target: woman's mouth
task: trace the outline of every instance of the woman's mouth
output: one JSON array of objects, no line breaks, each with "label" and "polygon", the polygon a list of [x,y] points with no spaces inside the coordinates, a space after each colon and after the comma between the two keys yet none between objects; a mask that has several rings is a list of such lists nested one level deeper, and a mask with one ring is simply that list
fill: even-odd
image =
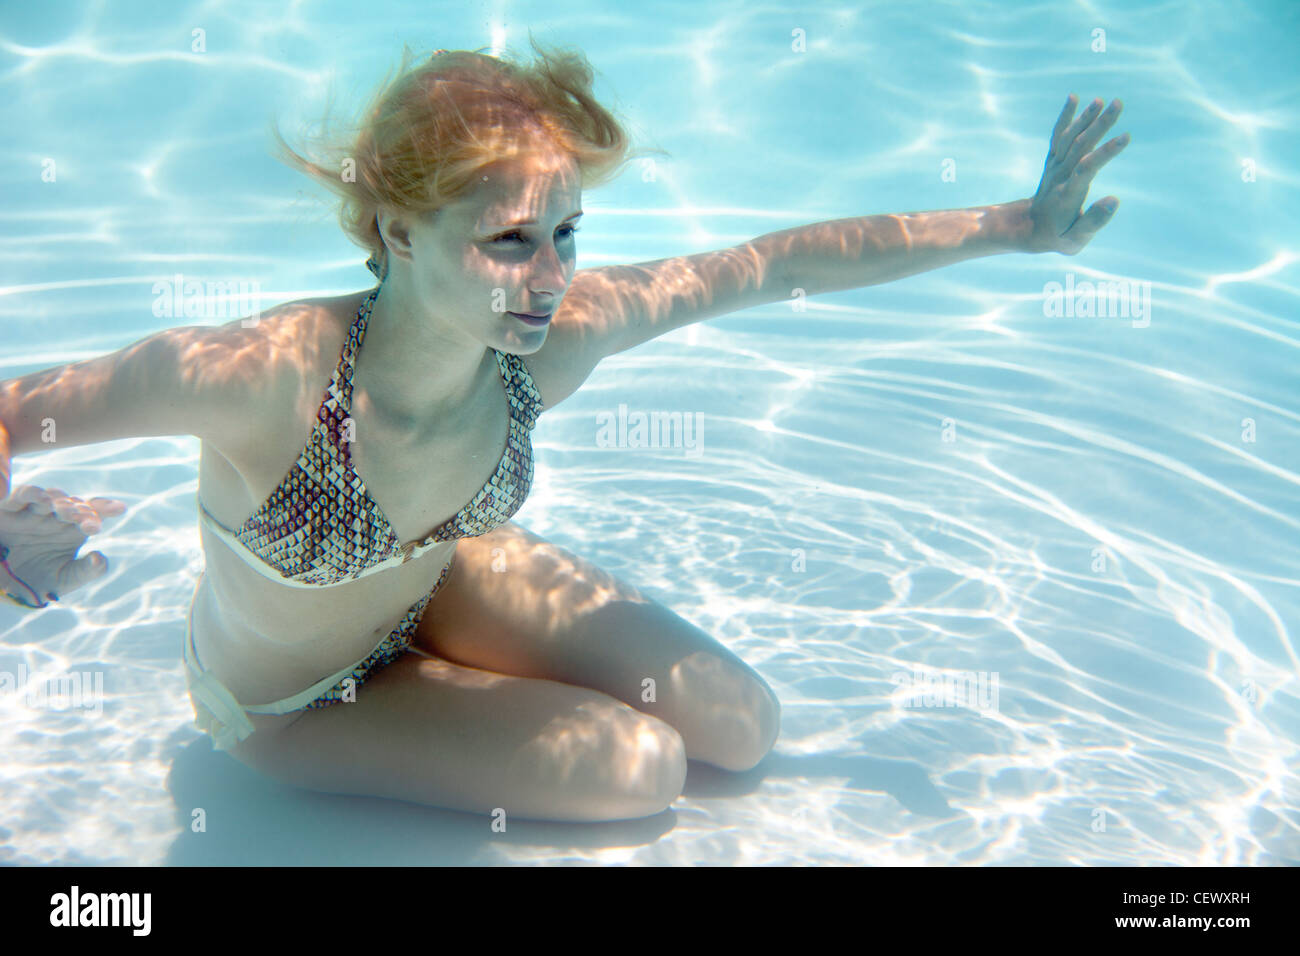
[{"label": "woman's mouth", "polygon": [[509,312],[509,314],[519,319],[525,323],[533,327],[541,327],[548,324],[553,313],[537,314]]}]

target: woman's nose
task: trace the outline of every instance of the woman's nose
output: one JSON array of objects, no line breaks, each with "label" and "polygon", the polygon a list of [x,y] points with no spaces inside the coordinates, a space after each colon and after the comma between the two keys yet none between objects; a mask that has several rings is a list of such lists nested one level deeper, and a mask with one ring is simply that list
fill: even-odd
[{"label": "woman's nose", "polygon": [[560,255],[554,244],[548,244],[539,251],[533,265],[533,279],[530,285],[534,291],[558,294],[566,288],[571,274],[571,262]]}]

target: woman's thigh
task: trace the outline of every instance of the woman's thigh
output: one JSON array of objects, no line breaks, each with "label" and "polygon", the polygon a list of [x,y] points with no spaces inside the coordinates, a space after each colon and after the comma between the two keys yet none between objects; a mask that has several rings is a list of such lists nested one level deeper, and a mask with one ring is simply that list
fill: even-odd
[{"label": "woman's thigh", "polygon": [[442,588],[429,603],[414,637],[414,645],[449,662],[502,674],[559,682],[597,690],[672,725],[685,741],[687,756],[733,770],[750,769],[770,750],[779,730],[779,704],[775,694],[753,669],[714,638],[623,581],[510,521],[486,535],[458,541],[455,563]]},{"label": "woman's thigh", "polygon": [[641,818],[663,811],[681,791],[686,771],[686,748],[674,729],[598,692],[555,682],[496,674],[430,658],[414,649],[368,677],[356,690],[356,700],[305,711],[290,726],[269,735],[252,734],[238,759],[282,782],[322,792],[378,796],[482,814],[504,810],[507,817],[582,822]]}]

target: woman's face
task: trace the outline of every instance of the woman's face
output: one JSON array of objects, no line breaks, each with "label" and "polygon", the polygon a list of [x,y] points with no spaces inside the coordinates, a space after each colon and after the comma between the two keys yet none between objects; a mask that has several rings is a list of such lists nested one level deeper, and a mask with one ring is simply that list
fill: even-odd
[{"label": "woman's face", "polygon": [[528,323],[518,313],[551,315],[559,307],[575,271],[576,253],[575,229],[580,213],[581,184],[577,165],[569,155],[556,150],[496,163],[484,169],[473,191],[414,225],[410,232],[414,290],[427,313],[486,346],[517,354],[530,354],[542,348],[550,322]]}]

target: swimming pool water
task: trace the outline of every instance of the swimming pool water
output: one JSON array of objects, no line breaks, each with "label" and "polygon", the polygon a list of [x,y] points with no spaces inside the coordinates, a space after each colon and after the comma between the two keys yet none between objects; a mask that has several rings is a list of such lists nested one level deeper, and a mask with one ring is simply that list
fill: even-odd
[{"label": "swimming pool water", "polygon": [[[598,89],[645,141],[671,153],[586,196],[579,267],[695,253],[820,219],[988,204],[1033,194],[1054,120],[1067,93],[1123,99],[1131,145],[1099,175],[1091,196],[1119,195],[1118,216],[1079,257],[998,255],[871,287],[717,317],[607,359],[578,394],[538,420],[534,493],[516,521],[628,580],[729,645],[779,692],[784,722],[774,753],[741,776],[694,764],[674,811],[644,821],[579,828],[517,823],[503,836],[482,818],[385,801],[308,794],[267,782],[211,748],[193,724],[181,657],[185,612],[202,561],[195,514],[197,438],[135,439],[20,456],[13,480],[124,500],[130,509],[87,545],[110,556],[110,574],[55,608],[31,614],[0,606],[0,671],[39,680],[84,672],[102,675],[101,712],[34,706],[20,692],[0,694],[0,863],[729,863],[1293,865],[1300,861],[1296,628],[1300,577],[1298,350],[1297,6],[1287,3],[849,3],[800,12],[730,3],[428,5],[375,0],[363,18],[350,3],[53,3],[0,9],[0,89],[7,136],[0,168],[0,378],[102,354],[180,321],[153,316],[154,283],[173,278],[256,284],[264,304],[367,287],[364,254],[345,241],[319,191],[272,158],[265,125],[277,116],[290,133],[319,116],[330,92],[355,105],[409,44],[418,49],[526,46],[528,33],[582,47],[600,74]],[[640,412],[678,413],[698,427],[696,448],[603,443],[599,421]],[[1127,282],[1144,314],[1051,314],[1052,289]],[[208,832],[190,832],[194,807],[208,810]]]}]

